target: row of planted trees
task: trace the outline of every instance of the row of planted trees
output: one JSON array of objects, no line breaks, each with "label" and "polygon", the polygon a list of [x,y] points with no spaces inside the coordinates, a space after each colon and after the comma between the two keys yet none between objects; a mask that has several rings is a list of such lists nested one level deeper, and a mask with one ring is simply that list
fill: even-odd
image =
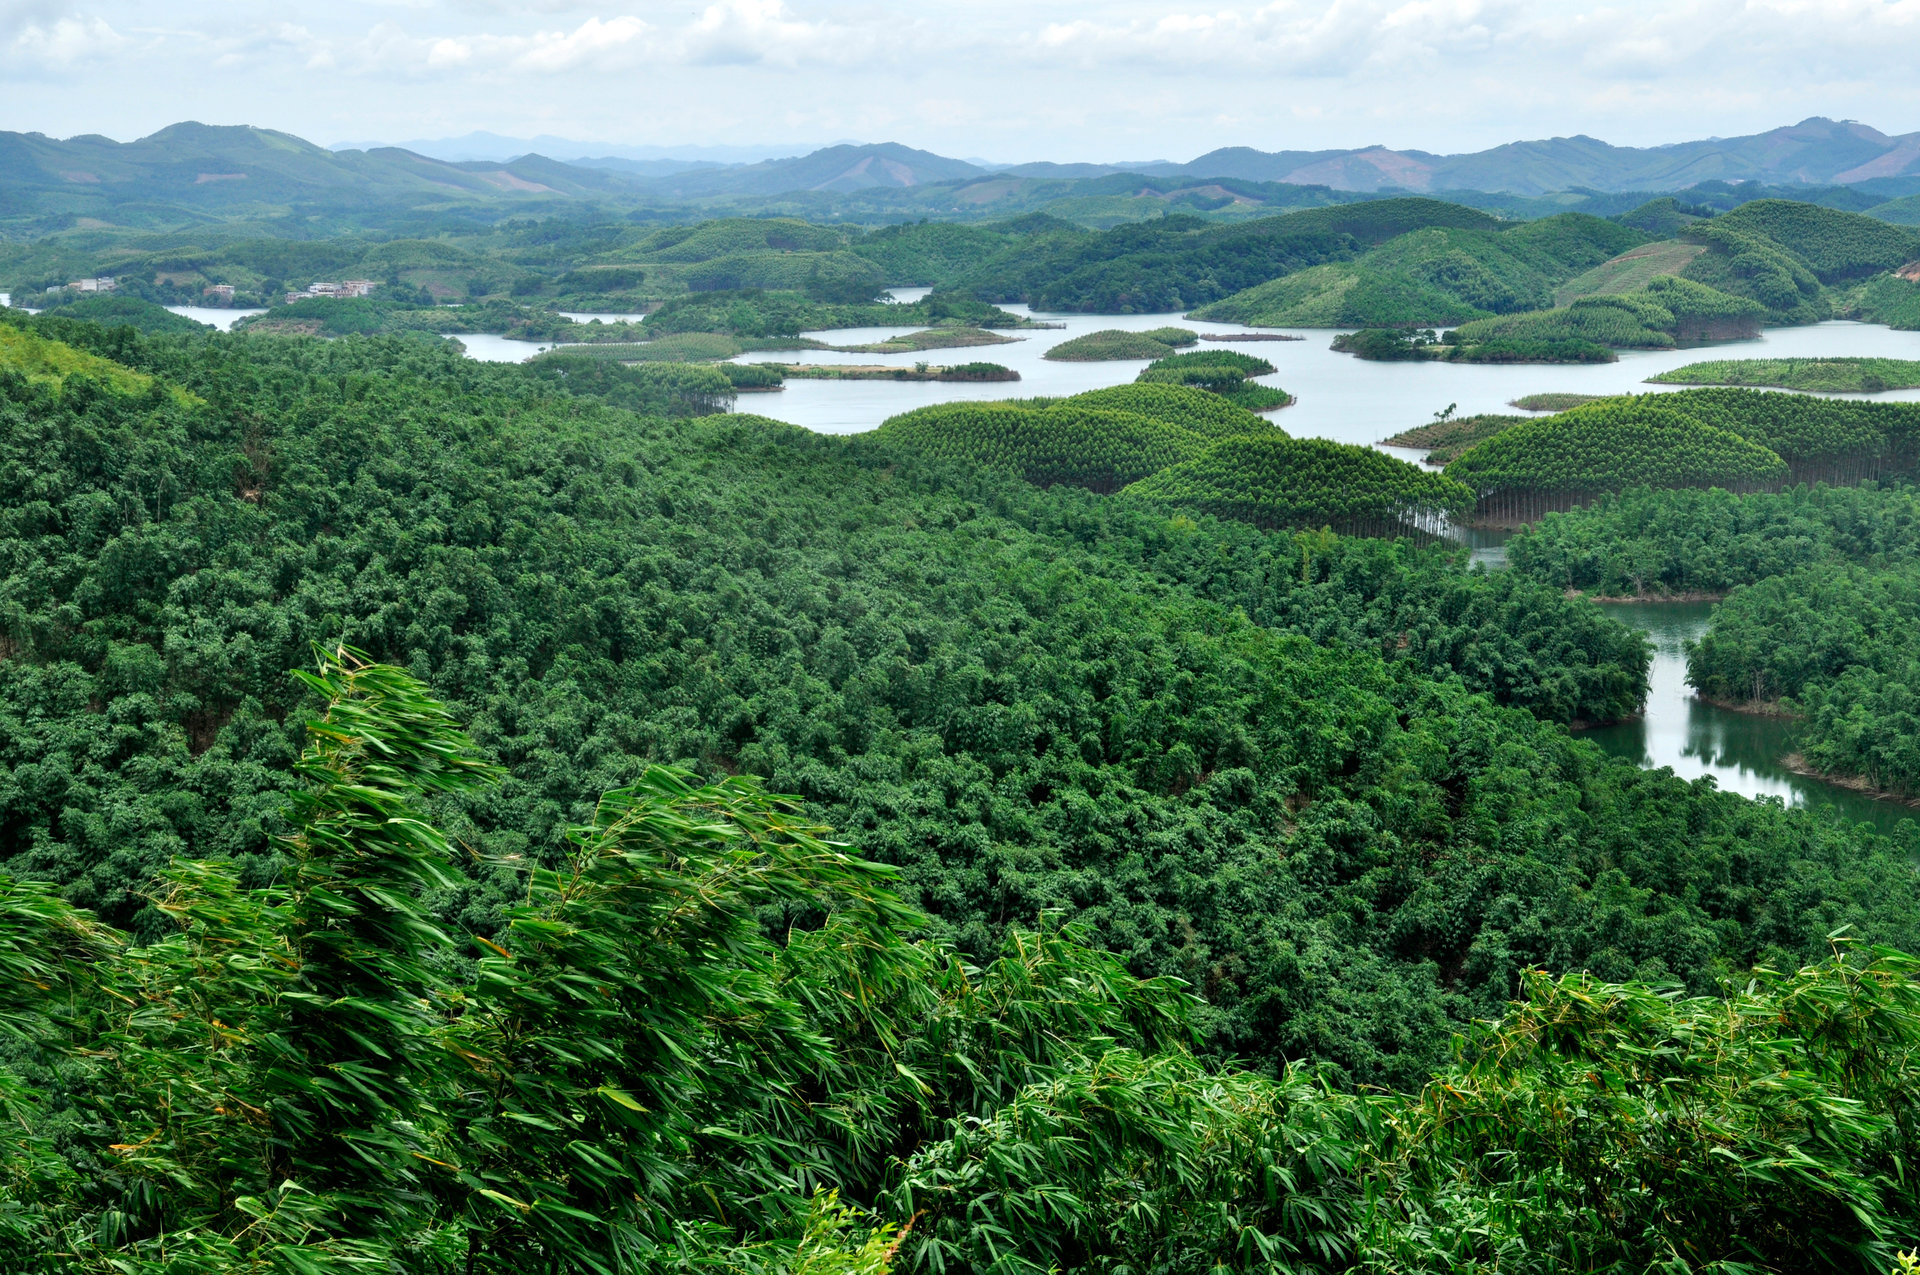
[{"label": "row of planted trees", "polygon": [[1737,493],[1770,492],[1790,483],[1854,483],[1909,473],[1920,458],[1920,406],[1901,403],[1868,403],[1732,388],[1715,388],[1606,399],[1502,430],[1451,461],[1445,472],[1475,491],[1478,516],[1497,521],[1528,522],[1633,488],[1720,488]]},{"label": "row of planted trees", "polygon": [[[1267,1077],[1205,1062],[1193,1053],[1196,1003],[1174,982],[1137,979],[1055,926],[1011,932],[999,958],[980,967],[912,935],[918,920],[888,893],[887,875],[742,779],[704,787],[664,769],[603,799],[591,823],[528,863],[466,863],[427,812],[499,777],[421,685],[341,651],[306,678],[326,709],[310,728],[284,881],[249,888],[220,862],[177,863],[156,888],[172,932],[136,945],[30,882],[0,882],[0,955],[10,1047],[0,1243],[7,1269],[42,1272],[436,1272],[1241,1270],[1886,1270],[1920,1227],[1911,1163],[1920,1126],[1920,964],[1892,951],[1848,951],[1801,973],[1743,975],[1721,999],[1530,972],[1508,1017],[1483,1029],[1421,1094],[1361,1094],[1296,1068]],[[473,870],[518,872],[526,897],[491,934],[454,936],[435,916]]]},{"label": "row of planted trees", "polygon": [[892,417],[875,438],[916,452],[1010,471],[1041,485],[1070,484],[1174,509],[1180,508],[1277,528],[1333,528],[1353,535],[1396,536],[1415,531],[1437,533],[1472,507],[1472,492],[1457,482],[1371,449],[1319,440],[1294,440],[1256,415],[1198,387],[1148,380],[1053,401],[941,404]]}]

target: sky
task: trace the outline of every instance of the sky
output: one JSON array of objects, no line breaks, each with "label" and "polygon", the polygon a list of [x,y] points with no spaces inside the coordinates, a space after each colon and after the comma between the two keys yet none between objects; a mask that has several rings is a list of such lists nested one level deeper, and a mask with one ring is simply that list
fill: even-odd
[{"label": "sky", "polygon": [[0,0],[0,129],[132,139],[182,119],[277,128],[323,144],[450,137],[481,129],[520,138],[543,134],[623,146],[773,146],[847,140],[900,142],[941,153],[1002,161],[1186,159],[1223,145],[1267,150],[1388,146],[1453,154],[1514,140],[1581,133],[1629,146],[1758,132],[1814,115],[1860,120],[1893,134],[1920,130],[1920,0],[1683,0],[1630,4],[1548,0],[1211,0],[730,0],[611,4],[556,0]]}]

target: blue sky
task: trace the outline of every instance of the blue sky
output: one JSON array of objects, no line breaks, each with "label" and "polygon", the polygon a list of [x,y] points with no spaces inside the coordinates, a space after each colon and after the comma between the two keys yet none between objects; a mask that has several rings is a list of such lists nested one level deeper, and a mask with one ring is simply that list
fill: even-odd
[{"label": "blue sky", "polygon": [[276,127],[322,143],[448,136],[481,129],[522,137],[542,133],[632,146],[895,140],[945,153],[1005,160],[1186,158],[1224,144],[1273,149],[1386,145],[1448,153],[1523,138],[1582,133],[1636,146],[1755,131],[1816,114],[1859,119],[1891,133],[1920,131],[1920,0],[1695,0],[1627,4],[1502,0],[1334,0],[1330,3],[942,0],[726,0],[612,5],[556,0],[333,0],[325,3],[207,0],[0,0],[0,128],[132,138],[179,119]]}]

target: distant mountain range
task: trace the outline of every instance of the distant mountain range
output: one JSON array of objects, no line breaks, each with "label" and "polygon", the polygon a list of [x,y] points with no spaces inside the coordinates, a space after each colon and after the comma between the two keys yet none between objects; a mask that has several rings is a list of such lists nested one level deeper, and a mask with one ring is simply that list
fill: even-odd
[{"label": "distant mountain range", "polygon": [[1086,179],[1127,171],[1149,176],[1237,179],[1360,192],[1474,190],[1535,196],[1576,189],[1600,191],[1679,190],[1710,180],[1829,186],[1920,174],[1920,132],[1892,137],[1863,124],[1816,118],[1753,136],[1687,142],[1652,148],[1617,147],[1585,136],[1512,143],[1481,152],[1447,156],[1375,146],[1349,150],[1266,152],[1244,147],[1219,148],[1186,163],[1156,162],[1127,165],[1040,163],[986,167],[896,145],[831,147],[803,157],[702,173],[698,179],[663,178],[659,189],[691,198],[724,194],[761,195],[800,190],[840,190],[889,185],[909,186],[1006,174],[1047,179]]},{"label": "distant mountain range", "polygon": [[191,122],[173,125],[138,141],[123,144],[94,134],[59,141],[36,133],[0,132],[0,215],[32,203],[62,203],[79,210],[158,202],[189,209],[224,210],[240,205],[403,203],[526,196],[595,197],[630,188],[627,180],[604,171],[528,155],[508,164],[485,162],[449,163],[396,148],[333,152],[288,134],[243,126],[210,126]]},{"label": "distant mountain range", "polygon": [[1511,143],[1482,152],[1447,156],[1375,146],[1356,150],[1266,153],[1240,148],[1214,151],[1178,168],[1185,175],[1227,176],[1360,191],[1474,189],[1533,195],[1578,188],[1606,191],[1683,189],[1704,181],[1760,181],[1772,184],[1849,185],[1876,179],[1920,174],[1920,132],[1891,137],[1865,124],[1816,118],[1751,136],[1686,142],[1651,148],[1618,147],[1584,136]]},{"label": "distant mountain range", "polygon": [[[481,206],[591,202],[631,208],[679,205],[804,215],[985,217],[1092,199],[1132,204],[1109,213],[1080,208],[1069,216],[1129,218],[1172,206],[1225,215],[1349,200],[1389,190],[1482,194],[1481,207],[1554,199],[1625,197],[1622,192],[1680,192],[1704,182],[1758,182],[1772,188],[1823,187],[1864,208],[1920,192],[1920,132],[1893,137],[1862,124],[1817,118],[1760,134],[1647,148],[1617,147],[1586,137],[1517,142],[1472,154],[1444,156],[1377,146],[1348,150],[1266,152],[1242,147],[1217,149],[1185,163],[1154,161],[1134,164],[1034,163],[1003,165],[946,157],[895,143],[834,145],[793,157],[737,163],[698,154],[534,139],[571,154],[571,162],[536,152],[505,158],[445,159],[401,147],[330,150],[270,129],[181,123],[129,144],[94,135],[58,140],[34,133],[0,133],[0,224],[16,235],[89,224],[162,226],[205,219],[356,216],[360,210],[402,208],[431,216]],[[473,133],[466,154],[502,148],[516,139]]]},{"label": "distant mountain range", "polygon": [[336,143],[327,148],[334,151],[369,150],[395,147],[449,162],[493,161],[502,163],[531,153],[569,162],[587,159],[680,165],[685,168],[704,165],[741,165],[810,153],[827,144],[822,142],[724,146],[686,145],[618,145],[605,142],[581,141],[545,134],[523,139],[485,131],[474,131],[458,137],[390,142],[362,141]]}]

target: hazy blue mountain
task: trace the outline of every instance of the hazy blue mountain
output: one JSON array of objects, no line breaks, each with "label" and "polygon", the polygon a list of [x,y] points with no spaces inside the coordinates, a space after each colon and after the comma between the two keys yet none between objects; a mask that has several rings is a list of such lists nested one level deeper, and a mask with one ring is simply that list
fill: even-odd
[{"label": "hazy blue mountain", "polygon": [[828,144],[820,141],[727,146],[689,145],[624,145],[602,141],[584,141],[543,134],[525,139],[484,131],[474,131],[458,137],[388,141],[362,141],[334,143],[329,150],[369,150],[395,147],[451,162],[486,161],[502,162],[533,152],[569,162],[604,159],[644,162],[661,161],[680,162],[689,167],[700,165],[746,165],[776,158],[808,154]]},{"label": "hazy blue mountain", "polygon": [[841,192],[878,187],[915,187],[982,176],[987,171],[973,164],[893,143],[858,146],[844,145],[829,147],[804,156],[715,171],[675,176],[650,185],[654,195],[671,198],[696,198],[726,195],[770,195],[796,191]]},{"label": "hazy blue mountain", "polygon": [[[1376,146],[1350,150],[1218,149],[1186,163],[985,165],[892,143],[836,145],[789,157],[736,165],[689,155],[637,155],[622,147],[588,157],[521,152],[517,157],[448,160],[401,147],[331,150],[274,130],[181,123],[131,143],[90,135],[58,140],[35,133],[0,133],[0,222],[30,229],[70,225],[179,225],[206,218],[267,218],[399,208],[430,210],[581,200],[613,205],[726,204],[741,211],[772,200],[788,215],[1011,215],[1078,199],[1068,214],[1092,225],[1179,210],[1255,214],[1293,192],[1316,191],[1303,204],[1385,191],[1443,194],[1485,207],[1540,198],[1608,200],[1627,192],[1679,192],[1733,183],[1846,192],[1819,201],[1864,210],[1920,191],[1920,133],[1892,137],[1863,124],[1817,119],[1747,137],[1699,140],[1652,148],[1617,147],[1588,137],[1520,141],[1469,154],[1447,156]],[[455,140],[517,151],[523,140],[478,134]],[[814,204],[850,197],[861,208],[815,209]]]},{"label": "hazy blue mountain", "polygon": [[1484,151],[1447,156],[1375,146],[1351,150],[1262,152],[1245,148],[1219,149],[1175,169],[1188,177],[1225,176],[1354,190],[1401,189],[1419,191],[1466,189],[1535,195],[1578,188],[1607,191],[1684,189],[1703,181],[1759,181],[1778,184],[1843,185],[1920,173],[1920,132],[1892,137],[1861,123],[1814,118],[1752,136],[1698,140],[1651,148],[1618,147],[1586,136],[1513,142]]},{"label": "hazy blue mountain", "polygon": [[182,215],[230,215],[252,209],[277,209],[296,204],[329,207],[595,197],[631,189],[626,178],[529,154],[513,161],[450,163],[398,148],[334,152],[285,133],[243,126],[210,126],[187,121],[126,144],[93,134],[59,141],[36,133],[0,133],[0,216],[54,210],[112,221],[128,208],[142,221],[177,219]]}]

